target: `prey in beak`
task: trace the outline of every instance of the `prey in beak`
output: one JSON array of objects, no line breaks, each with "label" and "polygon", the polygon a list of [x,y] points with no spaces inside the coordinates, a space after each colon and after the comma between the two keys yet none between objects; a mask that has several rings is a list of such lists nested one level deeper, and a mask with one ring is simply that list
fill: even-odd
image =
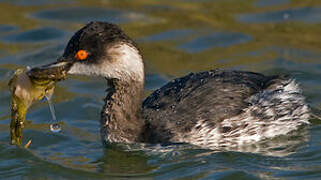
[{"label": "prey in beak", "polygon": [[[24,69],[20,69],[16,70],[13,76],[8,85],[11,93],[11,119],[10,128],[11,144],[20,145],[22,144],[23,129],[27,111],[33,102],[41,100],[44,96],[51,97],[54,91],[55,85],[57,81],[64,80],[71,65],[71,62],[65,61],[59,61],[54,63],[39,67],[34,68],[30,70]],[[25,146],[28,147],[28,145]]]},{"label": "prey in beak", "polygon": [[[59,61],[50,64],[38,67],[33,68],[28,71],[27,74],[31,79],[38,80],[43,80],[58,81],[66,79],[67,74],[72,64],[72,62],[68,61]],[[34,81],[37,82],[39,81]]]}]

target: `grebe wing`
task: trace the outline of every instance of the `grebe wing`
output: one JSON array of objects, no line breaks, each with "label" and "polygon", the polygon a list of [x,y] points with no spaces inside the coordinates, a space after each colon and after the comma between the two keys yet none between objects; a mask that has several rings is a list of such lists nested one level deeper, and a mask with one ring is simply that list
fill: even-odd
[{"label": "grebe wing", "polygon": [[142,116],[147,122],[150,134],[151,141],[160,142],[172,141],[174,136],[181,136],[187,133],[201,120],[214,127],[219,122],[239,114],[250,105],[247,101],[248,97],[261,91],[266,87],[267,82],[274,78],[257,73],[238,71],[232,71],[215,70],[211,71],[196,73],[192,73],[183,77],[174,80],[152,93],[143,103]]}]

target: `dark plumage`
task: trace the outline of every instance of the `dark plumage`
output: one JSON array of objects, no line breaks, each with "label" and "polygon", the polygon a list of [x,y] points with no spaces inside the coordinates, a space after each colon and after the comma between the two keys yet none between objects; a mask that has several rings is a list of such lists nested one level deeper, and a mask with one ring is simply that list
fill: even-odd
[{"label": "dark plumage", "polygon": [[[28,74],[34,78],[45,76],[49,71],[51,80],[53,71],[57,71],[57,79],[62,79],[60,74],[80,74],[106,77],[109,87],[101,115],[101,133],[103,141],[107,143],[131,143],[136,142],[159,143],[178,142],[189,143],[208,148],[216,148],[229,146],[236,147],[288,133],[299,128],[301,125],[308,124],[309,110],[298,86],[294,80],[281,76],[265,76],[261,74],[251,72],[216,70],[191,74],[174,80],[154,92],[142,102],[142,96],[144,84],[144,67],[142,58],[139,50],[135,44],[118,26],[103,22],[92,22],[81,29],[71,38],[62,57],[54,64],[32,69]],[[81,61],[74,56],[80,50],[85,50],[89,55],[87,59]]]},{"label": "dark plumage", "polygon": [[116,25],[108,23],[95,22],[91,22],[86,26],[77,31],[68,43],[65,49],[63,56],[65,59],[72,58],[77,51],[81,49],[86,49],[90,54],[90,61],[83,61],[86,63],[98,63],[105,55],[106,57],[105,51],[107,46],[111,46],[119,42],[125,42],[133,45],[136,47],[135,43]]},{"label": "dark plumage", "polygon": [[196,126],[197,122],[201,120],[209,122],[209,126],[214,128],[223,120],[241,114],[244,109],[251,105],[247,100],[247,98],[264,90],[270,81],[278,77],[268,77],[257,73],[237,71],[212,70],[207,72],[193,73],[174,80],[150,95],[143,103],[143,117],[149,121],[151,129],[165,133],[160,135],[156,133],[152,133],[151,141],[161,142],[165,141],[169,141],[178,133],[183,135],[188,133],[192,128]]}]

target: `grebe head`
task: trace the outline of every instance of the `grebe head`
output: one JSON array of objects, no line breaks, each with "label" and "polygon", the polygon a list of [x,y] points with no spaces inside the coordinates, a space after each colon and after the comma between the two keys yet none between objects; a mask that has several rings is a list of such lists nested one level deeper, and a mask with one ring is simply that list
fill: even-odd
[{"label": "grebe head", "polygon": [[31,69],[29,75],[37,78],[42,77],[54,79],[64,79],[67,74],[72,74],[94,76],[101,76],[110,79],[116,79],[126,81],[133,80],[143,82],[144,80],[144,67],[142,57],[135,43],[116,25],[104,22],[91,22],[75,33],[68,43],[62,56],[55,63]]},{"label": "grebe head", "polygon": [[91,22],[75,33],[68,43],[62,56],[54,63],[40,67],[36,67],[28,71],[29,76],[35,79],[51,79],[56,81],[65,79],[68,74],[95,76],[106,77],[109,86],[105,100],[105,104],[101,113],[101,137],[104,142],[135,142],[141,139],[140,133],[144,128],[144,122],[140,117],[144,79],[144,67],[142,57],[136,45],[117,25],[103,22]]}]

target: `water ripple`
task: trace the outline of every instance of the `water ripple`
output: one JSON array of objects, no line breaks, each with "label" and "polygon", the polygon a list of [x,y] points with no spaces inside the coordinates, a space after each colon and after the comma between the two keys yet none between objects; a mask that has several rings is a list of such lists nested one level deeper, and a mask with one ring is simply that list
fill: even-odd
[{"label": "water ripple", "polygon": [[257,0],[259,1],[254,4],[259,7],[270,6],[283,5],[289,3],[289,0]]},{"label": "water ripple", "polygon": [[309,23],[319,23],[321,20],[321,8],[304,7],[304,8],[289,9],[285,10],[268,12],[260,13],[256,13],[244,14],[240,15],[237,17],[239,21],[246,23],[278,23],[290,21],[299,21]]},{"label": "water ripple", "polygon": [[4,33],[13,31],[18,29],[18,27],[12,25],[8,25],[2,24],[0,26],[0,33]]},{"label": "water ripple", "polygon": [[228,47],[230,46],[248,42],[252,39],[251,36],[240,33],[217,32],[216,32],[214,33],[200,37],[184,44],[178,46],[178,48],[191,53],[198,53],[211,48],[216,47]]},{"label": "water ripple", "polygon": [[51,10],[41,11],[34,14],[31,16],[33,17],[46,20],[51,20],[62,21],[82,23],[86,23],[90,21],[105,21],[113,23],[126,23],[134,21],[142,21],[147,22],[152,21],[152,19],[147,17],[142,14],[133,12],[125,11],[114,9],[91,8],[87,8],[80,7],[76,8],[68,8]]},{"label": "water ripple", "polygon": [[16,1],[8,0],[3,0],[3,2],[6,2],[11,3],[16,5],[25,6],[38,6],[42,5],[57,4],[64,4],[68,3],[66,4],[74,3],[74,1],[72,0],[59,0],[55,1],[45,0],[31,0],[33,1],[27,0],[14,0]]},{"label": "water ripple", "polygon": [[176,30],[172,30],[163,32],[149,36],[145,37],[141,39],[140,40],[140,41],[147,42],[159,41],[174,40],[178,39],[183,38],[192,34],[193,32],[193,30],[187,29],[178,29]]},{"label": "water ripple", "polygon": [[13,42],[38,42],[43,41],[56,40],[64,37],[65,33],[65,32],[55,28],[47,27],[43,27],[45,28],[35,29],[31,30],[13,34],[11,34],[2,38],[1,39],[6,42],[12,43]]}]

